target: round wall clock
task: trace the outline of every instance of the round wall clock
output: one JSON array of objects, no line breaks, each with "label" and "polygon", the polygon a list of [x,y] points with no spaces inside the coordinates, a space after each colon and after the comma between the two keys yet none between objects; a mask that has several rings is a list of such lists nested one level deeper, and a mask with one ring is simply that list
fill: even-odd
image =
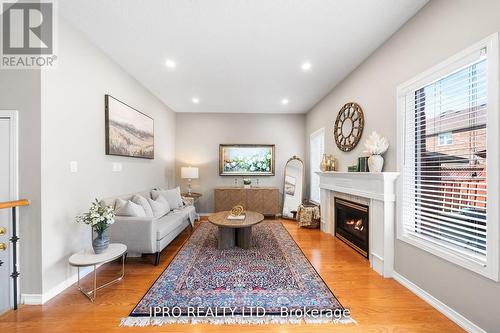
[{"label": "round wall clock", "polygon": [[360,106],[356,103],[346,103],[340,110],[337,116],[334,127],[334,136],[336,144],[340,150],[347,152],[355,148],[361,137],[364,126],[364,115]]}]

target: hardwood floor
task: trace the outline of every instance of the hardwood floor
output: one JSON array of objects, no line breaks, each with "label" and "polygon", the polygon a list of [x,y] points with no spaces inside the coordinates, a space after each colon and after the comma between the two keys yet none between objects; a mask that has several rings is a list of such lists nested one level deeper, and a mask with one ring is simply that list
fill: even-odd
[{"label": "hardwood floor", "polygon": [[[99,291],[95,305],[91,303],[72,286],[42,306],[23,306],[16,312],[12,311],[0,317],[0,332],[48,332],[52,333],[65,332],[128,332],[235,332],[325,332],[463,332],[460,328],[443,315],[392,279],[385,279],[370,269],[368,261],[336,238],[316,230],[299,229],[293,221],[283,221],[283,223],[307,257],[343,305],[351,310],[352,316],[358,324],[340,325],[236,325],[168,325],[160,327],[119,327],[120,318],[126,317],[174,256],[191,232],[189,227],[162,252],[160,266],[152,266],[154,258],[147,256],[143,258],[131,258],[127,260],[125,278],[122,282]],[[117,275],[121,264],[117,261],[99,269],[99,277],[102,281],[111,279]]]}]

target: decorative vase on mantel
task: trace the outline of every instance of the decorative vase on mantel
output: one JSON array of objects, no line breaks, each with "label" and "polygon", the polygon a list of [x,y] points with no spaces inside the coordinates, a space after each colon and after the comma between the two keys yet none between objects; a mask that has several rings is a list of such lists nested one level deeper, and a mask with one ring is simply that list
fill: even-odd
[{"label": "decorative vase on mantel", "polygon": [[320,167],[321,172],[323,172],[327,171],[327,154],[323,154],[323,159],[321,160]]},{"label": "decorative vase on mantel", "polygon": [[321,172],[335,171],[336,166],[335,163],[335,158],[332,156],[334,155],[323,154],[323,158],[320,164],[320,168]]},{"label": "decorative vase on mantel", "polygon": [[389,146],[388,140],[384,137],[379,135],[375,130],[365,142],[365,149],[366,147],[365,153],[371,154],[368,160],[368,164],[369,172],[376,172],[374,173],[382,172],[384,162],[384,158],[382,156],[387,150]]},{"label": "decorative vase on mantel", "polygon": [[370,172],[382,172],[384,162],[384,158],[380,155],[378,154],[374,154],[376,155],[371,155],[368,159],[368,167]]}]

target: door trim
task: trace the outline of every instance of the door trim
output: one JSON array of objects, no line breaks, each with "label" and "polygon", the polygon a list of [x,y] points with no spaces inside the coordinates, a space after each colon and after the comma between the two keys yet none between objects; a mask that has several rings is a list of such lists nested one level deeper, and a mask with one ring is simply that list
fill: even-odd
[{"label": "door trim", "polygon": [[[12,185],[10,191],[10,200],[17,200],[19,197],[19,176],[18,172],[19,160],[18,144],[19,140],[18,133],[18,110],[0,110],[0,118],[5,118],[10,119],[10,131],[11,137],[10,144],[11,142],[10,150],[11,154],[10,159],[10,181]],[[19,279],[18,281],[17,295],[12,295],[17,298],[19,304],[19,297],[20,293],[19,292],[20,288]],[[17,230],[19,230],[19,214],[16,214],[16,221],[15,221]],[[10,279],[10,293],[13,292],[13,281],[14,280]],[[9,255],[11,259],[10,265],[12,265],[12,255],[11,246],[9,246]],[[11,309],[13,306],[13,297],[10,297],[10,303]],[[17,264],[19,267],[19,254],[17,254]]]}]

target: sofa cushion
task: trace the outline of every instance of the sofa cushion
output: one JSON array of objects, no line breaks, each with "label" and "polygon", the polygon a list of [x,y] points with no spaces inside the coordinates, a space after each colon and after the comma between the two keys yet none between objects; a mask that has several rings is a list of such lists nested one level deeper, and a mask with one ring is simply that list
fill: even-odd
[{"label": "sofa cushion", "polygon": [[140,205],[136,204],[130,200],[126,201],[122,199],[118,198],[117,200],[116,198],[115,209],[115,214],[118,216],[146,217],[146,214],[144,210]]},{"label": "sofa cushion", "polygon": [[138,192],[131,194],[124,194],[106,198],[101,199],[101,205],[104,206],[110,206],[116,209],[116,205],[117,199],[121,199],[127,201],[127,200],[131,200],[134,195],[138,195],[143,197],[146,198],[150,198],[151,196],[151,190],[147,190],[139,192]]},{"label": "sofa cushion", "polygon": [[170,209],[176,209],[182,207],[183,203],[181,196],[180,189],[180,187],[176,187],[176,188],[168,190],[152,190],[151,194],[152,198],[156,200],[159,196],[161,196],[165,198],[168,202],[170,206]]},{"label": "sofa cushion", "polygon": [[157,233],[157,240],[160,240],[166,236],[175,229],[181,225],[184,219],[185,214],[180,214],[171,212],[156,221],[157,225],[156,227]]},{"label": "sofa cushion", "polygon": [[166,214],[170,211],[170,207],[168,202],[161,196],[160,196],[155,200],[148,198],[148,203],[152,209],[153,216],[156,217],[160,217]]},{"label": "sofa cushion", "polygon": [[154,216],[152,208],[147,199],[140,195],[134,195],[131,200],[133,202],[136,204],[140,205],[144,210],[147,217],[152,217]]}]

